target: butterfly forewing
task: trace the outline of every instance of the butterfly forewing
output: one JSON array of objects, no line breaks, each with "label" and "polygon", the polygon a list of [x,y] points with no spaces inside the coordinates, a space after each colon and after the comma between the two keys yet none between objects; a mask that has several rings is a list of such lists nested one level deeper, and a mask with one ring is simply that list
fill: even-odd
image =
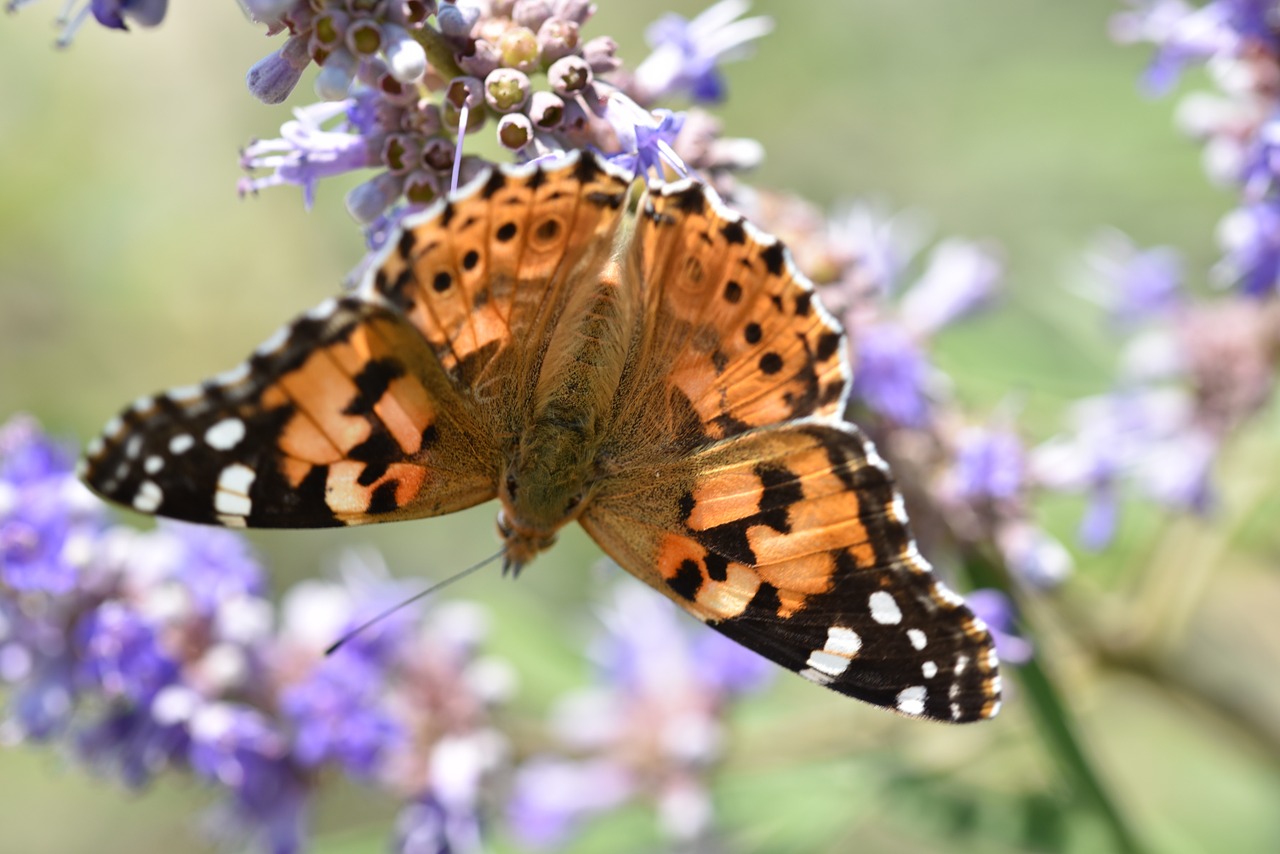
[{"label": "butterfly forewing", "polygon": [[493,448],[485,443],[468,402],[454,390],[420,333],[391,308],[354,297],[326,303],[285,327],[238,368],[201,385],[144,398],[122,413],[88,451],[84,478],[98,493],[142,511],[192,521],[239,527],[320,527],[434,515],[462,509],[494,497],[498,466]]},{"label": "butterfly forewing", "polygon": [[[622,220],[630,180],[593,156],[573,155],[549,167],[496,169],[426,213],[407,222],[402,237],[390,247],[368,289],[396,305],[428,341],[448,374],[472,397],[504,414],[524,407],[555,326],[576,288],[590,287],[612,253],[614,236]],[[498,417],[499,429],[510,429],[506,418]]]},{"label": "butterfly forewing", "polygon": [[841,328],[814,297],[812,286],[795,269],[781,242],[757,230],[728,208],[704,185],[684,180],[649,193],[641,205],[631,254],[644,288],[649,317],[643,352],[646,366],[672,390],[685,397],[711,437],[719,438],[757,427],[814,415],[829,416],[843,412],[850,371]]},{"label": "butterfly forewing", "polygon": [[875,448],[852,426],[812,421],[759,430],[720,442],[653,476],[638,472],[616,478],[603,488],[582,518],[585,528],[615,560],[721,632],[811,680],[844,693],[906,714],[960,722],[990,717],[998,710],[999,686],[991,637],[985,628],[933,573],[911,539],[902,502]]}]

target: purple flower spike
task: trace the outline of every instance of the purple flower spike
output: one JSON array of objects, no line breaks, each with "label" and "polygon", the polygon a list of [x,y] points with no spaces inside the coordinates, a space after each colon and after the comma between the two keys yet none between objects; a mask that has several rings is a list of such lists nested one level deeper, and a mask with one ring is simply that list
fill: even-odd
[{"label": "purple flower spike", "polygon": [[356,778],[368,779],[373,775],[384,753],[394,749],[404,737],[403,730],[378,703],[385,676],[368,663],[344,650],[323,660],[305,681],[286,690],[282,698],[282,713],[294,726],[294,755],[300,765],[310,768],[334,760]]},{"label": "purple flower spike", "polygon": [[957,494],[967,500],[1011,501],[1023,490],[1026,464],[1021,440],[1011,431],[974,428],[965,431],[959,438],[954,465]]},{"label": "purple flower spike", "polygon": [[854,337],[856,351],[853,395],[874,412],[896,424],[908,427],[924,427],[932,416],[927,390],[931,377],[932,369],[925,356],[905,328],[895,323],[883,322],[859,328]]},{"label": "purple flower spike", "polygon": [[1123,233],[1114,230],[1103,233],[1097,240],[1087,260],[1100,281],[1089,287],[1086,295],[1106,308],[1117,322],[1127,325],[1164,316],[1182,303],[1183,264],[1180,255],[1170,247],[1139,248]]},{"label": "purple flower spike", "polygon": [[718,69],[718,63],[741,58],[747,55],[753,42],[772,31],[774,22],[766,16],[739,20],[750,6],[749,0],[721,0],[690,21],[674,13],[665,15],[646,30],[646,38],[654,52],[636,67],[635,81],[644,101],[648,102],[678,94],[684,94],[696,101],[716,102],[724,99],[725,87]]},{"label": "purple flower spike", "polygon": [[69,592],[92,557],[92,542],[105,525],[102,505],[71,473],[71,461],[66,451],[42,436],[33,420],[19,415],[0,428],[0,584],[19,590],[59,594]]}]

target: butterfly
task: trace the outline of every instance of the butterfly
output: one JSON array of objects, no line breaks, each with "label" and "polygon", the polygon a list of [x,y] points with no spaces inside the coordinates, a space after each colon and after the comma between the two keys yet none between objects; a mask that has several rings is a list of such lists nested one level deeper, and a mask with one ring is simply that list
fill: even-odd
[{"label": "butterfly", "polygon": [[592,153],[576,152],[550,164],[493,168],[402,226],[354,292],[325,302],[282,328],[237,368],[199,384],[140,399],[107,425],[87,449],[84,477],[97,493],[145,513],[231,527],[312,528],[433,517],[499,498],[498,524],[508,568],[516,572],[554,543],[558,530],[575,519],[617,563],[720,632],[817,684],[909,716],[964,722],[993,717],[1001,704],[997,657],[987,628],[932,571],[910,535],[904,504],[884,460],[859,428],[843,420],[852,376],[845,336],[780,242],[749,224],[704,185],[690,178],[641,189],[626,174]]}]

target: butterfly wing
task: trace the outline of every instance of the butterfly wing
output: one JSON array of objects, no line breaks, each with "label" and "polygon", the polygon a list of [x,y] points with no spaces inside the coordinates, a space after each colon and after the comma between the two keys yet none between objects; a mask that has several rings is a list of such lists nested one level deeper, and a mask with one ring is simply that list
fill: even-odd
[{"label": "butterfly wing", "polygon": [[683,459],[613,479],[602,485],[580,520],[592,537],[621,565],[730,638],[813,681],[862,700],[910,715],[959,722],[990,718],[998,711],[1000,691],[995,651],[987,629],[933,573],[910,537],[904,507],[886,467],[870,442],[853,426],[812,420],[754,431],[719,442]]},{"label": "butterfly wing", "polygon": [[455,388],[420,332],[389,306],[367,299],[351,297],[330,301],[284,327],[241,366],[203,384],[138,400],[109,425],[87,451],[84,479],[103,496],[142,511],[190,521],[239,527],[321,527],[436,515],[468,507],[494,497],[498,467],[496,453],[470,401]]},{"label": "butterfly wing", "polygon": [[390,246],[368,288],[401,310],[427,340],[447,373],[494,418],[498,430],[510,433],[522,428],[545,356],[567,307],[581,288],[593,288],[611,256],[630,184],[629,178],[588,152],[574,152],[547,165],[496,168],[407,226],[401,238]]},{"label": "butterfly wing", "polygon": [[[645,388],[628,396],[647,401],[678,399],[677,406],[697,418],[703,439],[735,435],[749,429],[809,416],[837,416],[843,413],[851,373],[842,330],[814,296],[812,285],[795,269],[782,243],[752,227],[738,214],[724,207],[712,189],[686,179],[649,192],[641,204],[628,258],[644,294],[648,322],[634,380]],[[651,406],[633,411],[637,423],[651,417]]]}]

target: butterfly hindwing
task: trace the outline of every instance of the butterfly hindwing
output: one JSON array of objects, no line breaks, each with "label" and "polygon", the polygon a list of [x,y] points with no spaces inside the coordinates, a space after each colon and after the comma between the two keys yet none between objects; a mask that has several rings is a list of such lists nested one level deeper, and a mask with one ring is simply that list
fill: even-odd
[{"label": "butterfly hindwing", "polygon": [[991,637],[983,625],[933,573],[911,539],[901,498],[873,445],[852,426],[812,420],[750,432],[715,444],[657,473],[637,472],[604,486],[581,520],[594,539],[623,566],[726,635],[782,665],[834,690],[907,714],[960,722],[993,716],[998,708],[999,686]]},{"label": "butterfly hindwing", "polygon": [[321,527],[435,515],[473,506],[494,496],[497,465],[481,430],[469,420],[472,408],[453,388],[420,333],[389,307],[354,297],[327,302],[283,328],[240,367],[205,383],[139,400],[112,422],[87,452],[85,480],[102,495],[145,512],[191,521],[239,527]]}]

